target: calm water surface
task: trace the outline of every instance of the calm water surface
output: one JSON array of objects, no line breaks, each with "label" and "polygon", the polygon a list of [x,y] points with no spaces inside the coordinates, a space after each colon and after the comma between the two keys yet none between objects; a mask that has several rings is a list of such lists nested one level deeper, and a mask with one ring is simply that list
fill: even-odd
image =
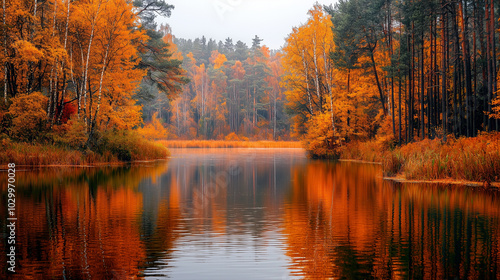
[{"label": "calm water surface", "polygon": [[6,273],[6,191],[7,173],[0,173],[1,186],[0,207],[2,238],[0,246],[1,278],[11,277],[41,279],[127,279],[134,278],[157,279],[338,279],[500,279],[500,199],[498,191],[427,185],[391,183],[383,180],[380,166],[348,162],[309,161],[301,149],[171,149],[172,157],[168,162],[146,163],[124,167],[83,169],[48,169],[27,172],[17,169],[17,273],[13,275]]}]

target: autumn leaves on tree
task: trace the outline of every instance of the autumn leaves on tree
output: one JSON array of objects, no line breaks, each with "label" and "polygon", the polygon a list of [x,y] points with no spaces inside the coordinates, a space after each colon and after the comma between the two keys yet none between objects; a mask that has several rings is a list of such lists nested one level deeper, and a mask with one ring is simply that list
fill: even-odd
[{"label": "autumn leaves on tree", "polygon": [[3,3],[3,51],[0,57],[4,68],[3,89],[2,133],[18,140],[27,141],[39,140],[54,141],[76,138],[82,140],[75,146],[93,148],[98,145],[103,132],[117,130],[130,130],[142,124],[141,106],[135,102],[137,89],[145,84],[153,85],[173,98],[187,81],[178,61],[172,58],[167,40],[162,39],[166,32],[156,31],[155,15],[168,15],[173,7],[161,1],[151,0],[134,1],[134,7],[130,1],[120,0],[67,0],[39,1],[11,0]]},{"label": "autumn leaves on tree", "polygon": [[498,14],[493,1],[407,1],[399,2],[387,0],[341,0],[335,6],[321,7],[317,5],[311,10],[308,22],[294,30],[287,39],[287,44],[283,50],[288,103],[296,113],[293,117],[294,131],[305,139],[306,148],[314,155],[322,157],[335,156],[336,146],[354,139],[367,139],[376,136],[383,141],[400,144],[420,139],[441,137],[446,140],[446,135],[465,136],[476,136],[478,132],[499,130],[499,98],[497,92],[496,39]]}]

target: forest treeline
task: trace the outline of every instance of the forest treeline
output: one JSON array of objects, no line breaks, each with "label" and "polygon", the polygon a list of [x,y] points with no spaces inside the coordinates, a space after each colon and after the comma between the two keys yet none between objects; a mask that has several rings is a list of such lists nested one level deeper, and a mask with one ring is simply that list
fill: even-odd
[{"label": "forest treeline", "polygon": [[81,150],[89,150],[103,154],[110,151],[122,159],[135,159],[140,152],[129,147],[159,151],[142,140],[169,139],[276,140],[301,139],[312,155],[335,158],[347,143],[377,138],[391,145],[436,138],[446,140],[447,135],[473,137],[479,132],[499,131],[500,104],[497,81],[498,71],[499,9],[493,0],[477,1],[422,0],[417,1],[365,0],[342,0],[331,6],[313,5],[306,23],[291,29],[282,50],[269,50],[258,36],[254,37],[250,46],[230,38],[218,42],[204,37],[188,40],[174,37],[168,25],[157,26],[156,16],[169,16],[174,6],[158,0],[139,0],[132,2],[124,0],[2,0],[2,50],[0,54],[3,101],[0,106],[0,141],[5,147],[10,141],[54,144]]},{"label": "forest treeline", "polygon": [[244,140],[285,140],[290,139],[289,118],[286,108],[286,99],[281,82],[282,70],[279,52],[271,51],[265,46],[261,45],[262,39],[255,35],[250,47],[241,41],[234,43],[232,39],[228,38],[223,42],[205,38],[188,39],[175,38],[168,32],[166,37],[174,50],[175,57],[183,61],[183,67],[187,73],[190,82],[183,87],[182,95],[173,100],[158,91],[148,97],[143,96],[144,112],[147,120],[161,119],[167,127],[168,138],[191,139]]},{"label": "forest treeline", "polygon": [[309,20],[305,24],[293,29],[283,50],[283,63],[289,106],[293,106],[294,131],[304,135],[308,149],[320,156],[327,156],[344,142],[381,136],[402,144],[426,138],[445,138],[450,134],[457,136],[475,136],[481,131],[499,131],[500,101],[497,93],[498,59],[497,49],[499,8],[493,1],[440,0],[402,1],[378,0],[340,0],[337,4],[324,7],[317,5],[309,11]]}]

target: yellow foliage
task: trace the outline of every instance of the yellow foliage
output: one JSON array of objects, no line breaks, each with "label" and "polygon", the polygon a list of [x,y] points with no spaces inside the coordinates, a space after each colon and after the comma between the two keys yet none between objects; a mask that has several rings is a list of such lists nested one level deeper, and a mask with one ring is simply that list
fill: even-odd
[{"label": "yellow foliage", "polygon": [[241,140],[235,132],[231,132],[231,133],[225,136],[225,140],[228,141],[241,141]]},{"label": "yellow foliage", "polygon": [[9,113],[13,116],[11,132],[12,132],[13,136],[17,137],[23,140],[28,140],[30,141],[37,137],[40,131],[43,130],[47,116],[46,106],[48,98],[39,92],[35,92],[29,95],[25,94],[22,94],[12,99],[13,102],[9,109]]},{"label": "yellow foliage", "polygon": [[82,119],[78,119],[75,115],[65,124],[61,125],[61,129],[64,131],[61,138],[55,140],[70,147],[77,148],[83,148],[87,140],[87,137],[85,131],[85,125]]},{"label": "yellow foliage", "polygon": [[139,134],[150,140],[157,140],[164,139],[168,138],[168,132],[166,128],[165,128],[158,118],[158,114],[159,113],[155,112],[152,117],[152,119],[150,123],[149,123],[143,128],[138,129]]},{"label": "yellow foliage", "polygon": [[336,134],[335,136],[333,130],[331,120],[328,113],[323,114],[319,114],[313,117],[308,121],[307,126],[308,128],[307,133],[304,137],[303,141],[304,143],[304,147],[308,152],[311,157],[318,158],[339,158],[339,149],[342,138],[341,140]]},{"label": "yellow foliage", "polygon": [[492,102],[492,106],[493,114],[492,112],[491,117],[498,119],[500,119],[500,95],[498,95]]},{"label": "yellow foliage", "polygon": [[19,40],[15,42],[12,46],[16,51],[16,57],[22,61],[28,62],[32,62],[36,63],[40,60],[39,59],[43,58],[43,52],[42,52],[31,43],[27,41],[23,40]]},{"label": "yellow foliage", "polygon": [[214,69],[219,69],[227,60],[226,56],[223,54],[221,54],[217,51],[213,51],[210,58],[210,62],[214,65]]}]

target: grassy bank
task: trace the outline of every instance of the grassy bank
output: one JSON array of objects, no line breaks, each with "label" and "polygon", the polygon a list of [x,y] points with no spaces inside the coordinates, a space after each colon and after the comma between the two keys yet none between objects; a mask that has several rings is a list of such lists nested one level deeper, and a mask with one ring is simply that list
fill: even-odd
[{"label": "grassy bank", "polygon": [[341,149],[341,159],[352,159],[378,162],[382,163],[385,176],[394,176],[412,180],[434,180],[449,179],[491,183],[500,181],[500,133],[490,133],[471,138],[462,138],[456,139],[451,135],[444,144],[441,139],[428,139],[398,147],[393,147],[390,141],[383,139],[374,140],[367,142],[351,143]]},{"label": "grassy bank", "polygon": [[167,147],[172,148],[302,148],[301,143],[297,141],[296,142],[292,141],[238,141],[216,140],[170,140],[166,141],[156,141],[159,143]]},{"label": "grassy bank", "polygon": [[122,132],[120,133],[106,136],[95,149],[92,150],[66,146],[55,143],[31,143],[15,142],[8,139],[4,139],[0,140],[0,166],[3,170],[9,163],[14,163],[18,166],[27,166],[32,167],[52,165],[92,165],[106,163],[116,163],[141,160],[150,160],[167,158],[169,155],[168,149],[162,145],[145,139],[138,135]]}]

